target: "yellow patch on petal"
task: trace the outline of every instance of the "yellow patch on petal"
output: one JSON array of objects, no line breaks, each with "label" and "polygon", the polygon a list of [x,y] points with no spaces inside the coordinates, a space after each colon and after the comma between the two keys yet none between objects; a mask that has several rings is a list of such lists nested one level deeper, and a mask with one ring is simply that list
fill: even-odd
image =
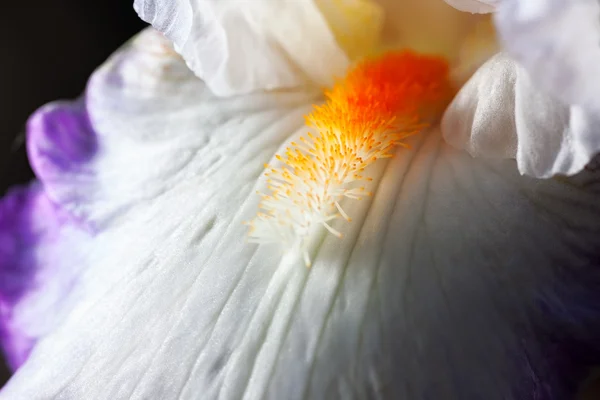
[{"label": "yellow patch on petal", "polygon": [[464,38],[478,18],[477,15],[461,12],[448,5],[442,0],[373,0],[384,10],[385,18],[382,39],[385,49],[409,48],[424,53],[440,55],[452,61],[459,50]]},{"label": "yellow patch on petal", "polygon": [[361,62],[347,74],[346,78],[337,82],[331,90],[326,92],[327,103],[316,107],[306,118],[307,124],[316,130],[316,134],[309,133],[286,149],[285,155],[276,155],[281,167],[265,165],[269,193],[260,193],[262,200],[259,206],[262,211],[250,223],[250,240],[259,243],[279,243],[302,250],[306,264],[311,265],[307,250],[308,239],[317,227],[322,227],[338,237],[343,235],[330,225],[330,221],[341,217],[351,221],[339,203],[343,198],[360,199],[371,194],[364,187],[371,179],[368,175],[368,167],[379,160],[392,157],[397,146],[405,146],[403,140],[426,127],[433,116],[438,115],[448,102],[452,93],[448,78],[449,70],[447,62],[442,58],[418,55],[411,51],[388,53],[379,58]]},{"label": "yellow patch on petal", "polygon": [[379,47],[384,18],[384,12],[381,7],[371,0],[316,0],[316,4],[326,20],[332,31],[338,43],[345,51],[350,59],[356,60],[368,55],[375,49]]},{"label": "yellow patch on petal", "polygon": [[462,86],[480,66],[492,56],[500,51],[500,45],[498,41],[494,24],[490,14],[478,16],[477,21],[463,40],[456,58],[453,62],[452,77],[457,86]]}]

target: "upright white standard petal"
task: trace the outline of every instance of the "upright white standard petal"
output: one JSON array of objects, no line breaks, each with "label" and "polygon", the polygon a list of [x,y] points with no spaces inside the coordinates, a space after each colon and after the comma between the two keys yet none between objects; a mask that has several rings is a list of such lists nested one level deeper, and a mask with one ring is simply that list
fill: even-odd
[{"label": "upright white standard petal", "polygon": [[[600,250],[600,191],[597,174],[585,174],[577,181],[536,181],[519,175],[513,161],[479,161],[446,145],[436,129],[415,137],[412,148],[370,169],[372,197],[343,206],[353,219],[343,240],[327,235],[317,239],[312,268],[305,268],[301,259],[282,255],[279,248],[246,244],[247,227],[241,224],[255,215],[259,198],[254,191],[264,189],[263,164],[305,131],[302,115],[310,109],[311,93],[282,92],[219,100],[198,80],[181,76],[174,80],[159,60],[168,55],[132,44],[110,60],[96,76],[91,119],[104,149],[95,165],[99,185],[88,201],[100,209],[126,201],[119,192],[131,184],[128,196],[143,191],[104,224],[87,256],[85,270],[67,299],[75,308],[53,333],[43,339],[1,393],[1,400],[62,399],[408,399],[458,399],[557,398],[567,390],[552,354],[563,339],[579,334],[597,314],[575,306],[600,282],[594,262]],[[146,79],[137,80],[135,72],[162,75],[154,87],[145,85]],[[562,320],[564,309],[570,317],[579,312],[577,327]]]},{"label": "upright white standard petal", "polygon": [[449,4],[455,8],[461,11],[469,12],[474,13],[490,13],[494,11],[501,0],[444,0]]},{"label": "upright white standard petal", "polygon": [[503,0],[495,17],[496,25],[503,43],[509,54],[524,66],[536,84],[567,104],[579,106],[600,115],[600,75],[597,70],[600,63],[600,5],[597,0]]},{"label": "upright white standard petal", "polygon": [[572,175],[582,170],[600,150],[600,135],[598,130],[600,116],[580,106],[568,105],[543,91],[533,84],[528,72],[505,54],[501,52],[484,64],[458,94],[446,112],[442,125],[445,139],[455,146],[466,150],[475,157],[516,158],[519,170],[523,174],[544,178],[559,174]]},{"label": "upright white standard petal", "polygon": [[134,7],[142,19],[150,23],[174,42],[176,50],[182,55],[196,75],[204,80],[213,93],[220,96],[228,96],[266,89],[292,88],[309,84],[328,86],[335,76],[343,75],[348,65],[348,58],[337,42],[327,22],[313,0],[162,0],[134,0]]}]

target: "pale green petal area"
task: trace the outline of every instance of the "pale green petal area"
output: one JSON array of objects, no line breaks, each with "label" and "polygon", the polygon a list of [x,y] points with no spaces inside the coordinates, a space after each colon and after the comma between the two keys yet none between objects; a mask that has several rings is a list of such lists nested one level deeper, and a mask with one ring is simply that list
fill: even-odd
[{"label": "pale green petal area", "polygon": [[[110,60],[96,75],[90,111],[103,149],[94,165],[100,177],[90,199],[90,215],[98,215],[100,228],[80,262],[87,263],[66,301],[73,309],[37,347],[0,394],[2,400],[69,399],[357,399],[372,398],[507,399],[520,389],[545,350],[537,345],[535,328],[539,297],[565,273],[586,268],[600,250],[600,188],[598,174],[587,173],[574,180],[535,180],[520,176],[513,160],[478,160],[446,144],[437,128],[414,137],[411,150],[402,150],[389,162],[376,163],[368,173],[374,178],[371,198],[342,204],[354,222],[337,221],[334,227],[346,234],[341,240],[323,231],[310,250],[314,263],[308,270],[301,259],[276,247],[246,244],[247,221],[256,214],[259,197],[254,191],[264,190],[263,165],[305,131],[302,115],[310,109],[312,93],[282,92],[219,100],[195,76],[174,74],[183,63],[172,57],[168,68],[157,68],[170,52],[143,51],[139,40],[164,45],[149,31]],[[163,75],[151,86],[137,74]]]},{"label": "pale green petal area", "polygon": [[446,111],[442,124],[442,130],[447,141],[455,146],[466,150],[475,157],[514,158],[521,173],[540,178],[545,178],[557,175],[573,175],[581,171],[600,150],[600,136],[597,132],[600,116],[578,105],[567,105],[541,89],[533,83],[530,73],[504,53],[500,53],[484,64],[458,94]]},{"label": "pale green petal area", "polygon": [[338,44],[326,20],[313,0],[286,0],[282,1],[260,0],[134,0],[134,7],[140,17],[165,34],[175,45],[175,49],[180,53],[197,76],[204,80],[213,93],[220,96],[229,96],[249,93],[257,90],[291,88],[312,84],[318,87],[332,84],[334,76],[343,76],[349,62],[348,56]]},{"label": "pale green petal area", "polygon": [[461,11],[473,13],[490,13],[496,10],[497,7],[501,0],[445,0],[448,4],[452,6]]}]

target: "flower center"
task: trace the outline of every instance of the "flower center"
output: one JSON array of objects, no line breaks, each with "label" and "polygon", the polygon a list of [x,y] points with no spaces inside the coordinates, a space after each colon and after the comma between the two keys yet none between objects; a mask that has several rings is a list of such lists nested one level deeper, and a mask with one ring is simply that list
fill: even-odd
[{"label": "flower center", "polygon": [[392,157],[397,146],[407,147],[403,139],[424,129],[443,109],[450,97],[451,91],[448,79],[448,64],[442,59],[406,51],[388,53],[379,58],[361,62],[347,74],[346,78],[337,82],[331,90],[325,93],[327,100],[324,105],[316,106],[306,118],[307,125],[316,130],[288,146],[284,155],[275,155],[281,166],[265,166],[269,193],[260,193],[262,200],[259,206],[262,211],[250,223],[249,240],[258,243],[277,243],[300,250],[307,266],[311,264],[307,249],[308,240],[319,226],[341,238],[343,234],[331,226],[330,221],[339,218],[351,220],[339,203],[343,198],[359,199],[372,194],[365,189],[365,183],[372,180],[368,175],[368,167],[380,159]]}]

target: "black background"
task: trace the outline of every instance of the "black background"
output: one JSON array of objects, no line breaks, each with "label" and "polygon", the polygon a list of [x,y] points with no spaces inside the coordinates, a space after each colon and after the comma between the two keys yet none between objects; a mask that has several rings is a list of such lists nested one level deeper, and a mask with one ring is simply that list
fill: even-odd
[{"label": "black background", "polygon": [[[29,115],[36,109],[46,103],[54,100],[75,98],[83,92],[88,77],[110,54],[135,33],[145,26],[132,9],[133,0],[52,0],[30,0],[21,2],[11,1],[3,5],[0,17],[0,196],[11,185],[28,182],[33,176],[27,162],[23,144],[25,123]],[[8,371],[0,360],[0,388],[8,377]]]}]

